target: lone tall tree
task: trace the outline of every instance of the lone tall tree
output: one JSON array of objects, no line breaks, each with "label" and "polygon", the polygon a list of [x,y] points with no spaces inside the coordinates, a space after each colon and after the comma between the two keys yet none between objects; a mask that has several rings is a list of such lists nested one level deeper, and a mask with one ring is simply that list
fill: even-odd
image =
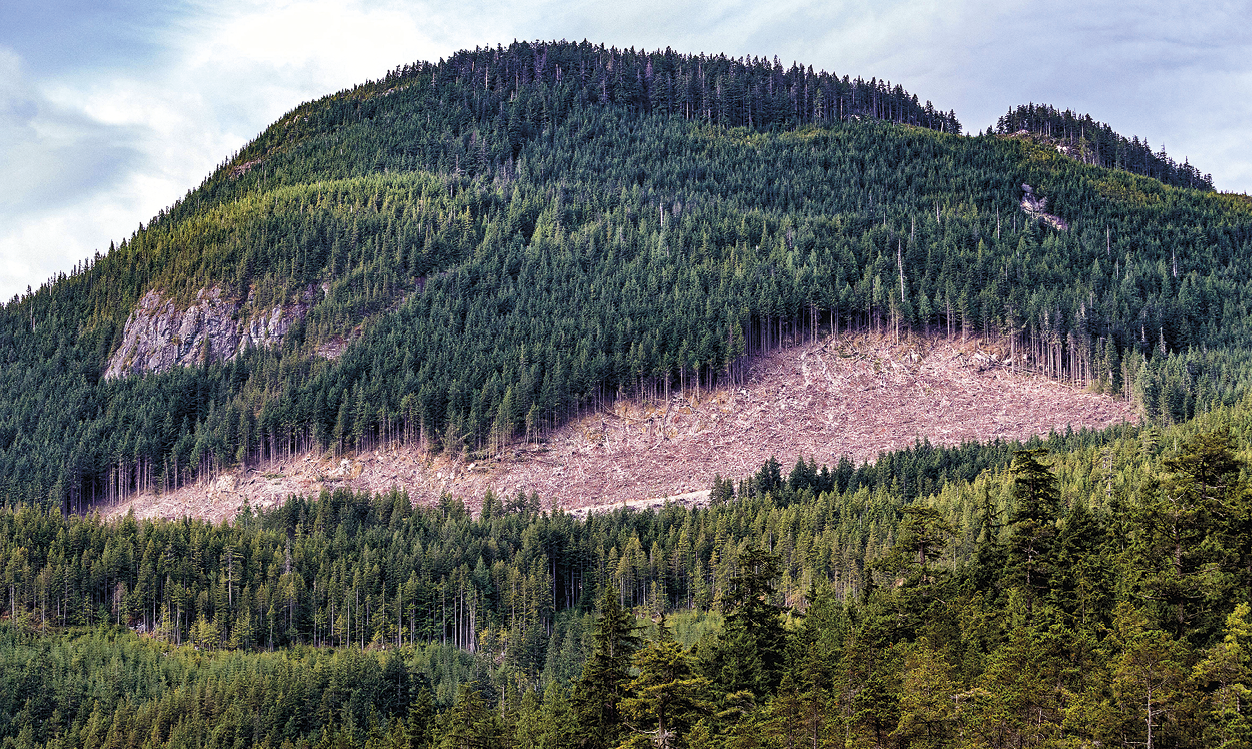
[{"label": "lone tall tree", "polygon": [[779,575],[777,557],[759,548],[751,548],[739,554],[737,561],[738,572],[730,579],[723,605],[726,618],[724,632],[715,657],[722,688],[728,692],[748,690],[759,696],[767,694],[778,685],[784,652],[785,640],[781,617],[782,609],[773,603],[775,593],[774,582]]},{"label": "lone tall tree", "polygon": [[1014,455],[1010,470],[1014,478],[1013,496],[1017,502],[1012,518],[1008,558],[1009,577],[1022,586],[1027,598],[1028,616],[1033,616],[1033,605],[1038,592],[1048,590],[1051,575],[1053,542],[1057,532],[1056,522],[1059,509],[1059,494],[1055,474],[1038,460],[1047,452],[1039,449],[1017,451]]},{"label": "lone tall tree", "polygon": [[630,669],[641,642],[633,616],[622,608],[612,586],[605,586],[594,633],[595,647],[574,687],[574,704],[580,728],[580,746],[586,749],[606,749],[617,746],[623,732],[620,702],[626,695],[631,678]]}]

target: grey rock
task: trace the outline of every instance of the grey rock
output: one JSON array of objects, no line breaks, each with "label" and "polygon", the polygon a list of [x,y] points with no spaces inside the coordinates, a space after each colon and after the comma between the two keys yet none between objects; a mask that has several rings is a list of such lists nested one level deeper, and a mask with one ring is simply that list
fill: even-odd
[{"label": "grey rock", "polygon": [[1067,222],[1058,216],[1047,212],[1047,199],[1036,196],[1033,189],[1030,185],[1022,183],[1023,194],[1020,205],[1024,212],[1029,216],[1043,221],[1058,230],[1064,231],[1069,228]]},{"label": "grey rock", "polygon": [[147,292],[127,319],[121,344],[110,358],[104,374],[107,380],[133,375],[165,372],[177,366],[197,366],[207,362],[230,361],[251,347],[278,347],[291,327],[306,315],[313,299],[315,287],[310,286],[297,302],[260,311],[242,300],[227,298],[220,287],[199,290],[194,302],[185,309],[178,309],[174,301],[166,299],[155,289]]}]

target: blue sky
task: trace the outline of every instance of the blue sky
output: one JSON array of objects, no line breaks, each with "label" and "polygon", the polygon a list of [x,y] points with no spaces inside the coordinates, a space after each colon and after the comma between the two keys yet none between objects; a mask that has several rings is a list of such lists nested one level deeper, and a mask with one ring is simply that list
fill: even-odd
[{"label": "blue sky", "polygon": [[886,78],[956,114],[969,130],[983,130],[1012,105],[1034,101],[1087,112],[1126,135],[1137,135],[1212,174],[1220,191],[1252,192],[1252,36],[1248,3],[1141,3],[950,0],[707,2],[645,0],[585,7],[570,2],[485,0],[451,3],[380,0],[168,0],[49,1],[0,5],[0,299],[7,299],[121,239],[189,189],[271,122],[301,102],[379,75],[405,61],[440,59],[459,49],[523,39],[585,39],[622,47],[767,56],[853,76]]}]

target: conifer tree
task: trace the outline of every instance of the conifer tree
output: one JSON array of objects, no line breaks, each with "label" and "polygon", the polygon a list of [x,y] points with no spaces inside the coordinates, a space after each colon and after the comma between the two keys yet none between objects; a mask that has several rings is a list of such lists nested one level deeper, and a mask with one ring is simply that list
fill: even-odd
[{"label": "conifer tree", "polygon": [[579,746],[585,749],[603,749],[616,746],[624,730],[620,703],[627,695],[631,679],[630,672],[634,657],[642,645],[633,616],[621,606],[613,587],[605,585],[594,632],[594,650],[584,666],[582,673],[573,686],[573,702],[579,725]]},{"label": "conifer tree", "polygon": [[626,748],[654,746],[658,749],[678,749],[685,746],[687,733],[698,720],[712,711],[712,703],[708,700],[711,684],[707,678],[695,674],[688,655],[676,641],[662,616],[658,624],[658,636],[635,655],[634,666],[639,671],[628,687],[628,696],[621,703],[622,715],[634,733],[621,745]]},{"label": "conifer tree", "polygon": [[1049,590],[1051,577],[1054,571],[1053,546],[1057,530],[1056,524],[1060,498],[1055,475],[1038,460],[1047,452],[1039,448],[1016,451],[1009,471],[1014,481],[1013,495],[1016,503],[1012,517],[1008,554],[1008,569],[1012,580],[1021,585],[1026,597],[1027,619],[1033,617],[1034,605],[1041,592]]},{"label": "conifer tree", "polygon": [[1235,456],[1232,437],[1225,429],[1196,435],[1181,444],[1177,455],[1161,461],[1170,474],[1157,484],[1145,486],[1145,496],[1141,498],[1137,519],[1141,532],[1137,545],[1138,556],[1145,571],[1145,586],[1150,596],[1161,605],[1161,617],[1176,639],[1188,634],[1201,640],[1220,626],[1225,612],[1216,602],[1224,599],[1238,572],[1231,563],[1239,554],[1239,549],[1224,549],[1221,543],[1233,536],[1222,531],[1238,520],[1241,491],[1239,484],[1240,461]]},{"label": "conifer tree", "polygon": [[779,682],[785,649],[785,643],[781,617],[782,609],[773,602],[776,592],[774,585],[779,575],[777,556],[757,547],[750,547],[737,555],[736,571],[729,579],[727,592],[722,602],[725,619],[725,627],[712,659],[716,672],[714,679],[725,692],[749,691],[758,696],[768,694]]}]

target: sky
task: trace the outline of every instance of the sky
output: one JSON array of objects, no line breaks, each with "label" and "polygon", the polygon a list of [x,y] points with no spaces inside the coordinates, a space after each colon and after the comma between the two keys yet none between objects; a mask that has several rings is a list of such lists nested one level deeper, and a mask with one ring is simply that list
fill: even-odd
[{"label": "sky", "polygon": [[0,300],[6,300],[124,239],[189,190],[271,123],[302,102],[372,79],[403,63],[444,58],[461,49],[523,40],[587,40],[612,46],[773,57],[836,73],[889,79],[946,111],[953,108],[968,131],[983,131],[1012,106],[1035,101],[1086,113],[1212,174],[1219,191],[1252,192],[1252,10],[1247,1],[1210,3],[986,0],[802,0],[744,1],[646,0],[585,6],[572,2],[488,0],[441,2],[382,0],[45,0],[29,3],[7,0],[0,7]]}]

